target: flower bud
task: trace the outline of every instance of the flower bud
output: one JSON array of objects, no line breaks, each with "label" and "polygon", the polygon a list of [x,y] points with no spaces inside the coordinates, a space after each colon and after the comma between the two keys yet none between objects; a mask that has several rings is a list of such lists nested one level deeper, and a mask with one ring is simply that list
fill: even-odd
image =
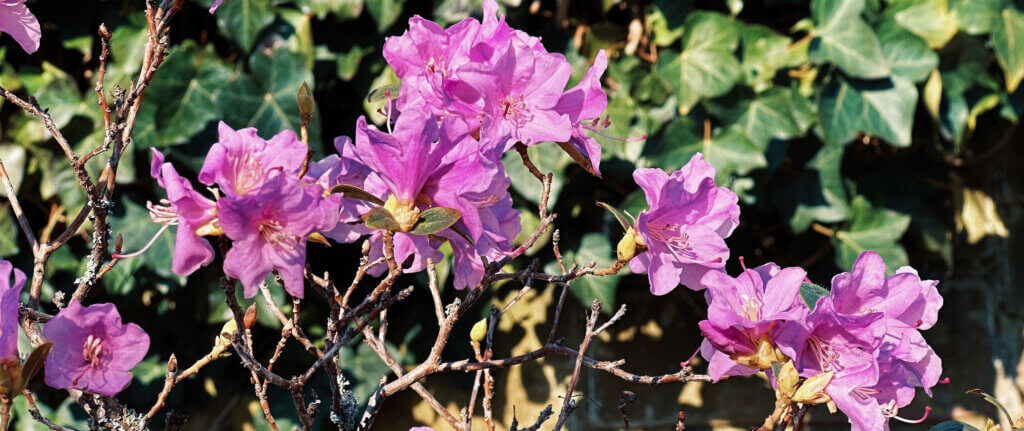
[{"label": "flower bud", "polygon": [[618,243],[616,249],[617,257],[618,261],[627,262],[633,258],[637,254],[646,250],[643,242],[634,229],[630,227]]},{"label": "flower bud", "polygon": [[297,97],[297,102],[299,109],[301,115],[307,117],[313,114],[315,107],[314,99],[311,91],[308,85],[304,81],[298,92]]},{"label": "flower bud", "polygon": [[793,401],[805,404],[823,404],[832,400],[824,391],[828,384],[832,381],[833,371],[828,371],[806,379],[796,391],[791,398]]},{"label": "flower bud", "polygon": [[251,329],[256,322],[257,316],[257,309],[255,301],[246,311],[243,319],[243,323],[246,329]]},{"label": "flower bud", "polygon": [[488,327],[488,319],[484,318],[475,323],[470,332],[470,339],[475,342],[481,342],[486,336],[487,331]]}]

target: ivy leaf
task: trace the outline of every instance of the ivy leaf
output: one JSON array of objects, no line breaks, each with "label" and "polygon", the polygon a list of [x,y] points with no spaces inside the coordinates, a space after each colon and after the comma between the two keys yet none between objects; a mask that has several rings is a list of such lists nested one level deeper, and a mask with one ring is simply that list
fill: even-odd
[{"label": "ivy leaf", "polygon": [[742,50],[742,67],[744,83],[756,88],[770,83],[775,76],[777,70],[786,65],[791,55],[790,47],[791,39],[786,37],[763,25],[743,25],[740,31]]},{"label": "ivy leaf", "polygon": [[223,34],[240,46],[246,53],[251,51],[261,30],[270,24],[274,19],[274,12],[269,0],[231,0],[224,3],[216,13],[218,26]]},{"label": "ivy leaf", "polygon": [[442,207],[432,207],[421,212],[419,219],[410,231],[411,234],[428,235],[440,232],[452,226],[461,218],[461,214],[457,209]]},{"label": "ivy leaf", "polygon": [[930,72],[938,66],[939,57],[928,45],[925,41],[915,36],[892,21],[886,20],[879,26],[877,33],[880,43],[894,75],[901,76],[913,82],[920,82],[929,76]]},{"label": "ivy leaf", "polygon": [[743,175],[754,169],[766,167],[767,161],[761,149],[746,137],[742,131],[735,127],[729,127],[725,131],[707,139],[701,139],[681,146],[681,150],[686,153],[685,159],[671,165],[674,169],[680,167],[698,152],[702,152],[706,160],[716,168],[716,181],[722,184],[727,184],[733,175]]},{"label": "ivy leaf", "polygon": [[0,257],[6,257],[16,255],[20,250],[18,243],[18,237],[21,233],[13,213],[10,209],[8,204],[0,204],[0,232],[6,232],[6,235],[0,235]]},{"label": "ivy leaf", "polygon": [[1004,9],[1001,13],[998,25],[991,32],[991,42],[996,53],[996,57],[1004,72],[1007,91],[1013,93],[1024,78],[1024,15],[1012,7]]},{"label": "ivy leaf", "polygon": [[371,16],[376,20],[378,33],[384,33],[398,18],[401,14],[405,0],[370,0],[366,5]]},{"label": "ivy leaf", "polygon": [[322,21],[329,12],[339,21],[343,21],[357,18],[361,13],[364,6],[363,0],[298,0],[297,3],[303,12],[313,14]]},{"label": "ivy leaf", "polygon": [[[616,295],[619,279],[623,276],[619,274],[607,276],[587,276],[579,278],[570,282],[570,290],[575,298],[585,307],[589,307],[595,298],[601,301],[601,312],[609,314],[615,310],[616,302]],[[614,263],[614,252],[611,241],[604,235],[597,233],[588,233],[583,235],[578,250],[566,252],[565,261],[574,262],[584,265],[592,261],[596,262],[598,268],[610,266]],[[550,262],[545,269],[548,273],[560,273],[556,262]]]},{"label": "ivy leaf", "polygon": [[914,113],[917,101],[917,88],[906,80],[898,78],[868,81],[847,79],[838,74],[822,88],[819,97],[819,112],[826,143],[846,144],[862,132],[884,139],[895,146],[906,147],[910,145]]},{"label": "ivy leaf", "polygon": [[798,126],[794,119],[790,90],[786,88],[774,87],[760,94],[755,98],[742,100],[737,104],[723,106],[720,112],[723,119],[743,131],[744,135],[762,152],[766,150],[771,139],[788,139],[798,136],[806,131]]},{"label": "ivy leaf", "polygon": [[401,227],[392,214],[382,207],[372,207],[370,211],[361,216],[368,228],[393,231],[401,231]]},{"label": "ivy leaf", "polygon": [[738,44],[739,38],[736,23],[721,14],[708,12],[698,12],[690,15],[687,20],[687,31],[683,39],[683,52],[677,53],[668,51],[659,57],[656,66],[657,73],[667,80],[676,95],[680,113],[685,114],[702,98],[718,96],[726,93],[740,80],[742,72],[739,63],[733,54]]},{"label": "ivy leaf", "polygon": [[812,13],[817,26],[812,32],[814,36],[808,50],[809,60],[818,63],[827,62],[835,64],[846,73],[856,77],[868,79],[885,77],[890,74],[890,69],[878,40],[871,28],[859,17],[864,1],[815,0],[811,5]]},{"label": "ivy leaf", "polygon": [[843,153],[843,147],[839,145],[825,145],[806,166],[814,170],[800,172],[793,176],[782,176],[774,185],[776,199],[773,200],[783,216],[787,218],[791,230],[795,233],[802,233],[815,221],[833,223],[846,220],[848,216],[848,204],[845,190],[842,186],[841,164]]},{"label": "ivy leaf", "polygon": [[[553,207],[565,182],[564,175],[558,175],[573,161],[565,152],[553,146],[546,145],[534,145],[527,148],[527,152],[533,162],[542,173],[555,173],[552,178],[549,202],[549,207]],[[540,204],[542,188],[540,183],[525,167],[518,153],[514,151],[509,151],[503,156],[502,163],[511,180],[512,189],[534,204]]]},{"label": "ivy leaf", "polygon": [[[123,252],[132,252],[142,249],[162,226],[150,219],[148,209],[130,199],[122,198],[109,218],[109,223],[113,234],[123,233]],[[162,277],[183,282],[184,278],[177,277],[171,270],[171,263],[175,245],[175,231],[179,227],[173,227],[160,235],[146,252],[133,259]],[[117,293],[128,293],[120,286],[116,286]]]},{"label": "ivy leaf", "polygon": [[910,216],[885,208],[875,208],[862,196],[856,196],[850,206],[851,220],[845,229],[836,231],[832,241],[836,251],[836,264],[841,268],[851,268],[854,262],[861,253],[872,250],[878,253],[887,264],[887,272],[891,274],[896,268],[907,265],[908,261],[907,253],[899,243],[900,239],[909,226],[911,220]]},{"label": "ivy leaf", "polygon": [[[225,121],[233,127],[254,127],[262,133],[270,135],[285,130],[298,131],[300,114],[295,97],[304,82],[313,82],[312,74],[305,66],[305,56],[283,49],[278,49],[268,53],[260,52],[251,56],[249,62],[253,77],[243,74],[226,85],[219,98],[219,105]],[[319,115],[314,114],[309,130],[310,142],[320,142]]]},{"label": "ivy leaf", "polygon": [[[146,94],[149,103],[144,104],[140,116],[153,120],[142,129],[137,129],[132,132],[147,144],[163,147],[186,142],[205,127],[207,123],[216,120],[221,114],[221,108],[218,104],[218,97],[225,83],[230,82],[232,73],[217,57],[211,44],[202,49],[194,41],[186,40],[183,44],[177,47],[170,53],[153,80]],[[141,136],[149,132],[151,128],[156,131],[151,140]]]},{"label": "ivy leaf", "polygon": [[956,15],[959,26],[965,32],[972,35],[976,35],[988,33],[998,26],[1001,20],[1001,13],[1004,7],[1004,0],[961,0],[954,3],[953,11]]},{"label": "ivy leaf", "polygon": [[954,13],[949,10],[948,0],[926,0],[896,13],[894,17],[897,22],[914,34],[925,40],[930,48],[935,49],[943,48],[958,31],[957,19]]},{"label": "ivy leaf", "polygon": [[330,194],[338,193],[342,193],[345,198],[356,199],[373,203],[379,205],[384,205],[385,202],[376,196],[356,186],[345,184],[339,184],[330,189]]},{"label": "ivy leaf", "polygon": [[821,286],[807,282],[803,282],[799,290],[799,295],[811,311],[813,311],[817,303],[820,298],[830,296],[830,292]]}]

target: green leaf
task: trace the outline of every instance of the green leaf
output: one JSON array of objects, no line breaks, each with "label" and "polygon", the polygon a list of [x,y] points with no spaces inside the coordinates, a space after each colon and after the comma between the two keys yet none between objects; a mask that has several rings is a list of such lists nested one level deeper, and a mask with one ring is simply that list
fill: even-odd
[{"label": "green leaf", "polygon": [[976,35],[988,33],[1000,25],[1001,17],[1001,13],[1005,5],[1005,0],[959,0],[954,2],[953,10],[956,15],[959,26],[965,32],[972,35]]},{"label": "green leaf", "polygon": [[[122,234],[123,238],[123,245],[122,250],[127,253],[134,252],[142,249],[163,225],[151,221],[147,208],[127,198],[122,198],[108,219],[113,235]],[[180,227],[175,226],[160,235],[146,252],[130,260],[138,260],[138,263],[120,262],[114,268],[124,265],[119,271],[131,268],[135,264],[147,267],[158,275],[165,278],[184,281],[172,272],[171,266],[175,245],[175,230]],[[123,280],[116,280],[120,277],[113,277],[108,285],[104,278],[104,285],[112,289],[111,293],[126,294],[126,290],[123,285],[115,284],[119,281],[132,281],[130,274],[126,274]]]},{"label": "green leaf", "polygon": [[736,104],[726,105],[718,112],[725,121],[740,129],[749,140],[762,152],[766,150],[771,139],[788,139],[796,137],[804,133],[807,129],[801,129],[794,120],[791,89],[776,87],[768,90],[751,99],[745,99]]},{"label": "green leaf", "polygon": [[742,53],[742,67],[744,82],[751,86],[756,87],[769,84],[775,77],[777,70],[785,66],[788,62],[791,52],[790,47],[791,39],[786,37],[763,25],[743,25],[740,30]]},{"label": "green leaf", "polygon": [[801,298],[811,311],[813,311],[817,303],[820,298],[830,296],[830,292],[822,287],[812,283],[806,282],[802,282],[799,292]]},{"label": "green leaf", "polygon": [[378,33],[384,33],[398,18],[401,14],[405,0],[373,0],[366,3],[366,6],[372,17],[376,20]]},{"label": "green leaf", "polygon": [[842,183],[841,169],[843,152],[843,147],[838,145],[826,145],[820,149],[816,155],[806,166],[812,170],[798,172],[795,176],[781,176],[773,186],[774,196],[773,201],[787,220],[793,233],[802,233],[815,221],[830,223],[840,222],[847,219],[848,215],[847,195]]},{"label": "green leaf", "polygon": [[42,368],[53,346],[53,342],[48,341],[35,348],[26,360],[22,367],[21,378],[17,385],[13,388],[12,393],[16,395],[21,393],[28,385],[31,380]]},{"label": "green leaf", "polygon": [[1024,78],[1024,15],[1013,8],[1006,8],[1001,12],[999,24],[991,32],[991,43],[996,53],[996,57],[1004,72],[1007,91],[1013,93]]},{"label": "green leaf", "polygon": [[[552,178],[549,202],[549,207],[553,207],[565,182],[564,175],[559,175],[573,160],[563,151],[550,145],[534,145],[527,148],[527,152],[535,166],[543,173],[555,173]],[[539,204],[542,191],[541,183],[525,168],[519,154],[514,151],[509,151],[503,156],[502,163],[511,180],[512,189],[534,204]]]},{"label": "green leaf", "polygon": [[17,225],[16,219],[8,203],[0,204],[0,232],[5,232],[5,234],[0,236],[0,257],[6,257],[15,255],[19,253],[20,249],[18,245],[18,238],[21,234],[20,229]]},{"label": "green leaf", "polygon": [[665,131],[661,140],[661,145],[670,146],[667,150],[648,159],[649,164],[671,171],[683,166],[697,152],[703,153],[704,158],[716,168],[716,182],[720,184],[728,184],[732,176],[745,174],[753,169],[767,167],[767,161],[761,149],[746,137],[741,129],[732,126],[708,139],[698,138],[692,129],[692,122],[687,120],[673,122]]},{"label": "green leaf", "polygon": [[633,224],[632,217],[625,213],[606,203],[598,201],[596,204],[610,212],[618,222],[624,231],[632,228]]},{"label": "green leaf", "polygon": [[394,231],[401,231],[401,227],[392,214],[382,207],[373,207],[370,211],[361,216],[368,228]]},{"label": "green leaf", "polygon": [[979,431],[978,429],[972,426],[958,421],[952,420],[948,420],[932,426],[928,431]]},{"label": "green leaf", "polygon": [[[619,279],[623,276],[620,274],[608,276],[587,276],[579,278],[570,282],[570,290],[575,298],[585,307],[589,307],[595,298],[602,302],[602,313],[610,313],[615,310],[616,302],[616,295]],[[615,262],[613,245],[605,235],[597,233],[586,233],[581,239],[579,247],[576,251],[567,251],[565,258],[566,262],[575,262],[582,265],[588,264],[592,261],[596,262],[598,268],[610,266]],[[544,269],[550,273],[559,273],[557,263],[552,262]]]},{"label": "green leaf", "polygon": [[910,145],[914,113],[917,101],[917,88],[907,80],[896,78],[886,80],[864,81],[845,78],[836,74],[831,81],[822,88],[819,97],[819,113],[826,142],[844,145],[854,139],[861,131],[884,139],[895,146],[906,147]]},{"label": "green leaf", "polygon": [[[363,102],[364,111],[370,120],[375,124],[379,126],[383,125],[386,117],[377,111],[384,107],[383,91],[376,92],[380,96],[374,96],[375,91],[371,91]],[[390,66],[386,66],[382,72],[374,80],[369,87],[375,89],[386,88],[392,88],[390,86],[400,87],[400,81]],[[375,101],[369,100],[372,95]]]},{"label": "green leaf", "polygon": [[335,19],[339,21],[344,21],[358,18],[362,11],[364,5],[363,0],[298,0],[297,3],[303,12],[316,15],[318,19],[323,20],[328,13],[333,14]]},{"label": "green leaf", "polygon": [[345,81],[351,81],[355,76],[362,60],[365,55],[372,51],[372,48],[366,47],[354,46],[346,52],[339,54],[336,59],[337,73],[338,77]]},{"label": "green leaf", "polygon": [[896,268],[907,265],[908,261],[907,253],[898,242],[910,224],[911,217],[889,209],[881,208],[875,208],[862,196],[856,196],[850,206],[851,221],[844,229],[836,231],[833,240],[833,244],[836,249],[836,262],[839,267],[844,269],[851,268],[854,262],[861,253],[871,250],[877,252],[887,264],[887,272],[891,274]]},{"label": "green leaf", "polygon": [[[285,130],[299,131],[300,125],[300,114],[295,97],[304,82],[314,82],[311,71],[305,68],[305,56],[283,49],[268,52],[262,51],[251,56],[249,60],[252,77],[243,74],[227,84],[218,99],[225,122],[235,128],[254,127],[266,138]],[[320,142],[319,116],[315,113],[309,127],[310,142]]]},{"label": "green leaf", "polygon": [[384,201],[368,192],[356,186],[345,184],[339,184],[330,189],[330,194],[338,193],[342,193],[345,198],[357,199],[373,203],[379,205],[384,205]]},{"label": "green leaf", "polygon": [[738,44],[739,38],[736,23],[723,15],[709,12],[698,12],[690,15],[687,20],[687,31],[683,39],[683,51],[679,53],[667,51],[660,55],[656,65],[656,72],[670,84],[676,96],[680,113],[685,114],[702,98],[718,96],[727,93],[741,78],[742,70],[736,58],[733,54]]},{"label": "green leaf", "polygon": [[893,74],[907,79],[914,82],[918,82],[927,78],[932,70],[938,66],[939,57],[923,40],[915,36],[892,21],[886,19],[877,30],[877,35]]},{"label": "green leaf", "polygon": [[154,140],[147,142],[143,139],[139,139],[139,135],[146,133],[146,129],[133,131],[137,140],[143,141],[142,147],[153,145],[164,147],[185,142],[205,128],[208,123],[219,118],[222,113],[217,101],[221,91],[231,79],[232,73],[217,57],[211,44],[202,49],[194,41],[186,40],[183,44],[173,49],[156,75],[146,94],[147,103],[143,104],[141,116],[151,115],[154,122],[152,126],[157,132]]},{"label": "green leaf", "polygon": [[[19,189],[25,174],[26,162],[26,152],[24,147],[18,145],[4,144],[0,146],[0,161],[2,161],[11,183],[16,193]],[[7,197],[6,187],[0,186],[0,197]]]},{"label": "green leaf", "polygon": [[457,209],[442,207],[433,207],[420,212],[419,219],[410,231],[411,234],[428,235],[440,232],[452,226],[461,218],[461,214]]},{"label": "green leaf", "polygon": [[811,6],[813,16],[817,26],[812,33],[815,37],[811,41],[808,52],[810,61],[818,63],[825,62],[833,63],[850,75],[861,78],[881,78],[889,75],[890,71],[880,44],[872,29],[858,16],[863,8],[863,1],[815,0]]},{"label": "green leaf", "polygon": [[942,48],[958,32],[958,26],[956,14],[951,12],[947,0],[926,0],[896,13],[894,17],[897,22],[914,34],[925,40],[930,48],[937,49]]},{"label": "green leaf", "polygon": [[[92,105],[86,105],[82,99],[82,95],[73,77],[49,62],[44,62],[41,70],[28,71],[23,69],[20,74],[20,78],[27,92],[37,99],[39,106],[48,111],[58,128],[62,128],[68,124],[75,115],[80,113],[87,109],[97,109]],[[44,137],[49,138],[48,132]],[[32,123],[38,121],[33,118]]]},{"label": "green leaf", "polygon": [[401,84],[400,82],[396,82],[372,89],[368,94],[366,100],[371,103],[381,103],[398,98],[400,94]]},{"label": "green leaf", "polygon": [[231,0],[224,3],[218,10],[216,14],[218,26],[223,34],[240,46],[246,53],[251,51],[260,32],[274,20],[274,12],[269,0]]}]

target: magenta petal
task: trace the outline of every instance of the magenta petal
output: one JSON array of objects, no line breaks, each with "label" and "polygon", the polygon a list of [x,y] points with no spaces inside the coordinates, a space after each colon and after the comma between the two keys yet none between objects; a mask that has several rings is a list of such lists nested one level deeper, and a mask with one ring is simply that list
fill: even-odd
[{"label": "magenta petal", "polygon": [[10,34],[27,53],[33,53],[40,47],[41,31],[38,20],[29,10],[22,0],[15,1],[10,1],[0,2],[0,31]]}]

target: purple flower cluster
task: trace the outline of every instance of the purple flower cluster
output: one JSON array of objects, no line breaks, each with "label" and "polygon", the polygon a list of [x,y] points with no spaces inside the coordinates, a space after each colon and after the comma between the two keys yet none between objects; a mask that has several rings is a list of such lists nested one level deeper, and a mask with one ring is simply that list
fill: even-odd
[{"label": "purple flower cluster", "polygon": [[[571,145],[589,160],[592,170],[597,172],[601,148],[584,130],[595,127],[608,102],[599,82],[607,62],[602,52],[579,85],[565,89],[572,68],[562,55],[547,52],[537,39],[512,28],[496,15],[496,2],[487,1],[484,20],[467,19],[446,29],[417,16],[409,20],[409,28],[402,36],[388,38],[383,54],[403,83],[394,99],[388,92],[386,130],[377,129],[362,118],[357,121],[354,141],[341,136],[334,141],[338,153],[308,164],[308,172],[302,169],[307,147],[288,130],[264,141],[254,129],[233,130],[221,123],[219,141],[210,150],[197,180],[215,190],[212,197],[198,192],[157,151],[153,152],[152,174],[168,193],[161,205],[150,205],[153,221],[178,227],[173,270],[184,276],[213,261],[214,249],[205,237],[226,236],[232,243],[224,259],[224,273],[241,281],[247,296],[253,296],[264,277],[276,270],[290,294],[302,298],[306,239],[315,233],[340,242],[351,242],[369,234],[371,260],[384,256],[385,232],[393,238],[394,257],[409,273],[424,270],[427,260],[442,260],[441,246],[446,242],[452,247],[454,284],[459,288],[478,285],[484,274],[484,262],[500,259],[512,250],[511,241],[520,231],[519,212],[513,209],[509,181],[499,158],[516,143],[531,145],[548,140]],[[433,208],[457,215],[450,229],[433,230],[417,228]],[[368,221],[379,216],[394,222],[385,229]],[[371,274],[379,275],[387,266],[382,263],[371,268]]]},{"label": "purple flower cluster", "polygon": [[782,268],[770,263],[748,271],[734,278],[719,272],[709,272],[702,279],[709,305],[708,318],[698,324],[706,338],[700,351],[709,362],[709,374],[716,380],[727,375],[747,375],[772,368],[771,364],[792,360],[801,377],[811,377],[831,372],[831,379],[824,391],[835,405],[846,414],[855,430],[887,429],[888,418],[898,417],[897,410],[910,404],[918,386],[931,396],[931,388],[939,382],[942,367],[940,359],[919,332],[934,325],[943,300],[937,290],[937,281],[921,280],[913,268],[903,267],[887,278],[885,264],[877,254],[869,251],[861,254],[850,272],[841,273],[832,279],[831,291],[817,299],[813,307],[808,307],[800,292],[809,285],[804,270],[797,268]]}]

